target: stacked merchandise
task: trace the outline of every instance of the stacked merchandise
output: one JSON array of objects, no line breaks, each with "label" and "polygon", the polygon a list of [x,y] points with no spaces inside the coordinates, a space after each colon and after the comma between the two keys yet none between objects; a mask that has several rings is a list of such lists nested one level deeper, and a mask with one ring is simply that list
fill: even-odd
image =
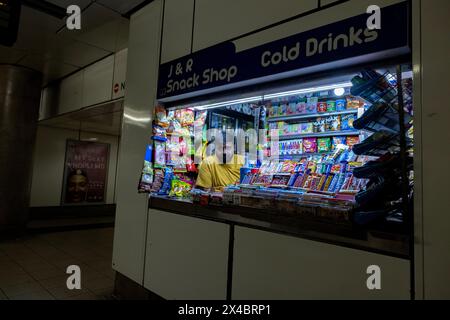
[{"label": "stacked merchandise", "polygon": [[277,208],[278,213],[283,215],[292,214],[303,216],[313,214],[315,218],[331,218],[334,222],[343,220],[350,222],[352,212],[355,206],[355,195],[361,190],[365,188],[368,180],[355,177],[354,170],[362,166],[372,159],[371,157],[357,156],[345,145],[339,145],[333,154],[327,155],[304,157],[298,161],[264,162],[260,168],[248,170],[241,179],[241,184],[237,186],[231,186],[225,189],[223,200],[225,204],[251,207],[256,208]]},{"label": "stacked merchandise", "polygon": [[[404,195],[402,186],[408,185],[408,206],[411,207],[413,202],[413,186],[411,180],[403,182],[403,175],[402,164],[411,176],[413,170],[412,147],[412,134],[413,126],[411,90],[411,81],[403,82],[404,102],[404,110],[399,107],[397,84],[397,79],[388,73],[381,74],[371,70],[366,70],[352,80],[353,84],[352,93],[361,97],[371,104],[367,112],[359,119],[354,122],[355,128],[372,132],[371,136],[362,143],[354,146],[353,151],[359,155],[378,156],[378,160],[369,162],[364,166],[354,170],[355,177],[370,180],[366,187],[356,195],[356,200],[359,207],[355,217],[357,223],[364,224],[384,219],[391,222],[402,222],[404,217]],[[401,130],[399,112],[404,112],[404,131]],[[402,150],[400,141],[403,135],[406,141],[406,150]]]},{"label": "stacked merchandise", "polygon": [[267,150],[267,154],[288,159],[304,155],[330,153],[335,151],[337,145],[342,144],[351,147],[360,142],[359,132],[355,130],[353,124],[357,119],[358,110],[364,107],[364,103],[360,98],[350,95],[349,89],[345,89],[347,95],[343,98],[330,98],[335,94],[331,91],[318,92],[300,96],[292,96],[271,100],[268,105],[268,118],[269,142],[276,135],[280,141],[278,150]]},{"label": "stacked merchandise", "polygon": [[196,133],[202,134],[203,129],[206,119],[206,112],[195,112],[190,109],[182,109],[174,111],[167,111],[161,106],[157,106],[153,126],[152,142],[149,147],[146,158],[144,162],[144,167],[139,186],[139,191],[150,193],[161,196],[167,196],[185,199],[191,196],[190,192],[193,186],[197,168],[194,164],[194,149],[193,138]]}]

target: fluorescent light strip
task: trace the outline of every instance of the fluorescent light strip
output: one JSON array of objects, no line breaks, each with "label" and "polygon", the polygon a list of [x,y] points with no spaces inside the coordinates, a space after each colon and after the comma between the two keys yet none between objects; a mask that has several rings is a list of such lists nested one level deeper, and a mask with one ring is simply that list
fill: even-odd
[{"label": "fluorescent light strip", "polygon": [[262,100],[264,96],[258,96],[256,97],[247,98],[223,102],[212,104],[203,105],[194,107],[194,110],[207,110],[209,109],[222,107],[235,105],[237,104],[244,103],[257,102]]},{"label": "fluorescent light strip", "polygon": [[291,91],[274,94],[266,95],[264,97],[265,100],[276,98],[289,96],[302,94],[311,93],[330,90],[341,88],[347,88],[352,86],[352,82],[347,82],[343,83],[332,85],[309,88]]}]

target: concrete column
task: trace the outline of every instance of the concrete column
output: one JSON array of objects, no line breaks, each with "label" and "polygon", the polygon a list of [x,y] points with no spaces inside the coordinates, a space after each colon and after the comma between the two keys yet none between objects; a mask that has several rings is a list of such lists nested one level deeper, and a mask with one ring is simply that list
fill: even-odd
[{"label": "concrete column", "polygon": [[9,65],[0,65],[0,237],[10,234],[17,234],[24,230],[28,219],[28,210],[31,185],[33,152],[38,118],[41,92],[42,77],[40,73],[22,67]]}]

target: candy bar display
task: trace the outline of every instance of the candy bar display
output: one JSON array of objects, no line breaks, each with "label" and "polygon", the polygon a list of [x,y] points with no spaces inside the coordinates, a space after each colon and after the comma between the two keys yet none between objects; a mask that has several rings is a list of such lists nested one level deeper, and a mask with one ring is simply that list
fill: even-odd
[{"label": "candy bar display", "polygon": [[[227,206],[233,214],[241,214],[242,210],[235,207],[243,207],[261,210],[256,213],[283,217],[322,220],[353,227],[371,224],[375,221],[401,221],[405,213],[404,174],[405,161],[402,153],[408,153],[406,168],[412,172],[413,120],[411,96],[411,81],[404,81],[403,104],[398,99],[397,79],[386,71],[363,70],[359,75],[350,74],[345,82],[290,91],[283,91],[279,94],[261,95],[261,99],[253,104],[223,106],[226,102],[207,104],[178,109],[174,107],[168,110],[161,106],[156,107],[152,132],[150,157],[146,159],[140,179],[139,190],[164,199],[187,201],[199,206]],[[239,133],[238,129],[255,129],[258,134],[252,142],[244,133],[244,150],[256,145],[256,156],[249,161],[249,152],[245,151],[243,164],[238,166],[233,173],[233,182],[226,181],[227,186],[218,188],[196,181],[199,174],[209,171],[211,181],[218,180],[212,176],[224,167],[206,167],[194,162],[194,157],[202,159],[215,153],[217,135],[211,136],[207,129]],[[412,183],[408,182],[408,200],[412,202]],[[194,146],[194,137],[202,137],[202,146]],[[404,112],[404,117],[399,117],[400,112]],[[235,147],[236,154],[240,147]]]}]

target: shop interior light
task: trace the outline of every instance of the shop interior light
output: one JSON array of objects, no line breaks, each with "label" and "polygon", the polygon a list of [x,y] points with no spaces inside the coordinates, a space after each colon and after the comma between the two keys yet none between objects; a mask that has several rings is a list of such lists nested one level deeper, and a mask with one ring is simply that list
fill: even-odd
[{"label": "shop interior light", "polygon": [[295,95],[299,95],[304,94],[337,89],[342,88],[344,89],[352,86],[352,82],[347,82],[343,83],[337,84],[332,85],[315,87],[297,90],[279,93],[267,95],[263,96],[265,100]]},{"label": "shop interior light", "polygon": [[344,95],[345,93],[345,88],[337,88],[335,89],[334,90],[334,94],[339,97]]},{"label": "shop interior light", "polygon": [[262,96],[259,96],[255,97],[247,98],[235,100],[222,102],[218,103],[204,105],[198,106],[196,106],[192,109],[200,111],[205,110],[229,106],[246,103],[255,102],[261,101],[263,97]]}]

